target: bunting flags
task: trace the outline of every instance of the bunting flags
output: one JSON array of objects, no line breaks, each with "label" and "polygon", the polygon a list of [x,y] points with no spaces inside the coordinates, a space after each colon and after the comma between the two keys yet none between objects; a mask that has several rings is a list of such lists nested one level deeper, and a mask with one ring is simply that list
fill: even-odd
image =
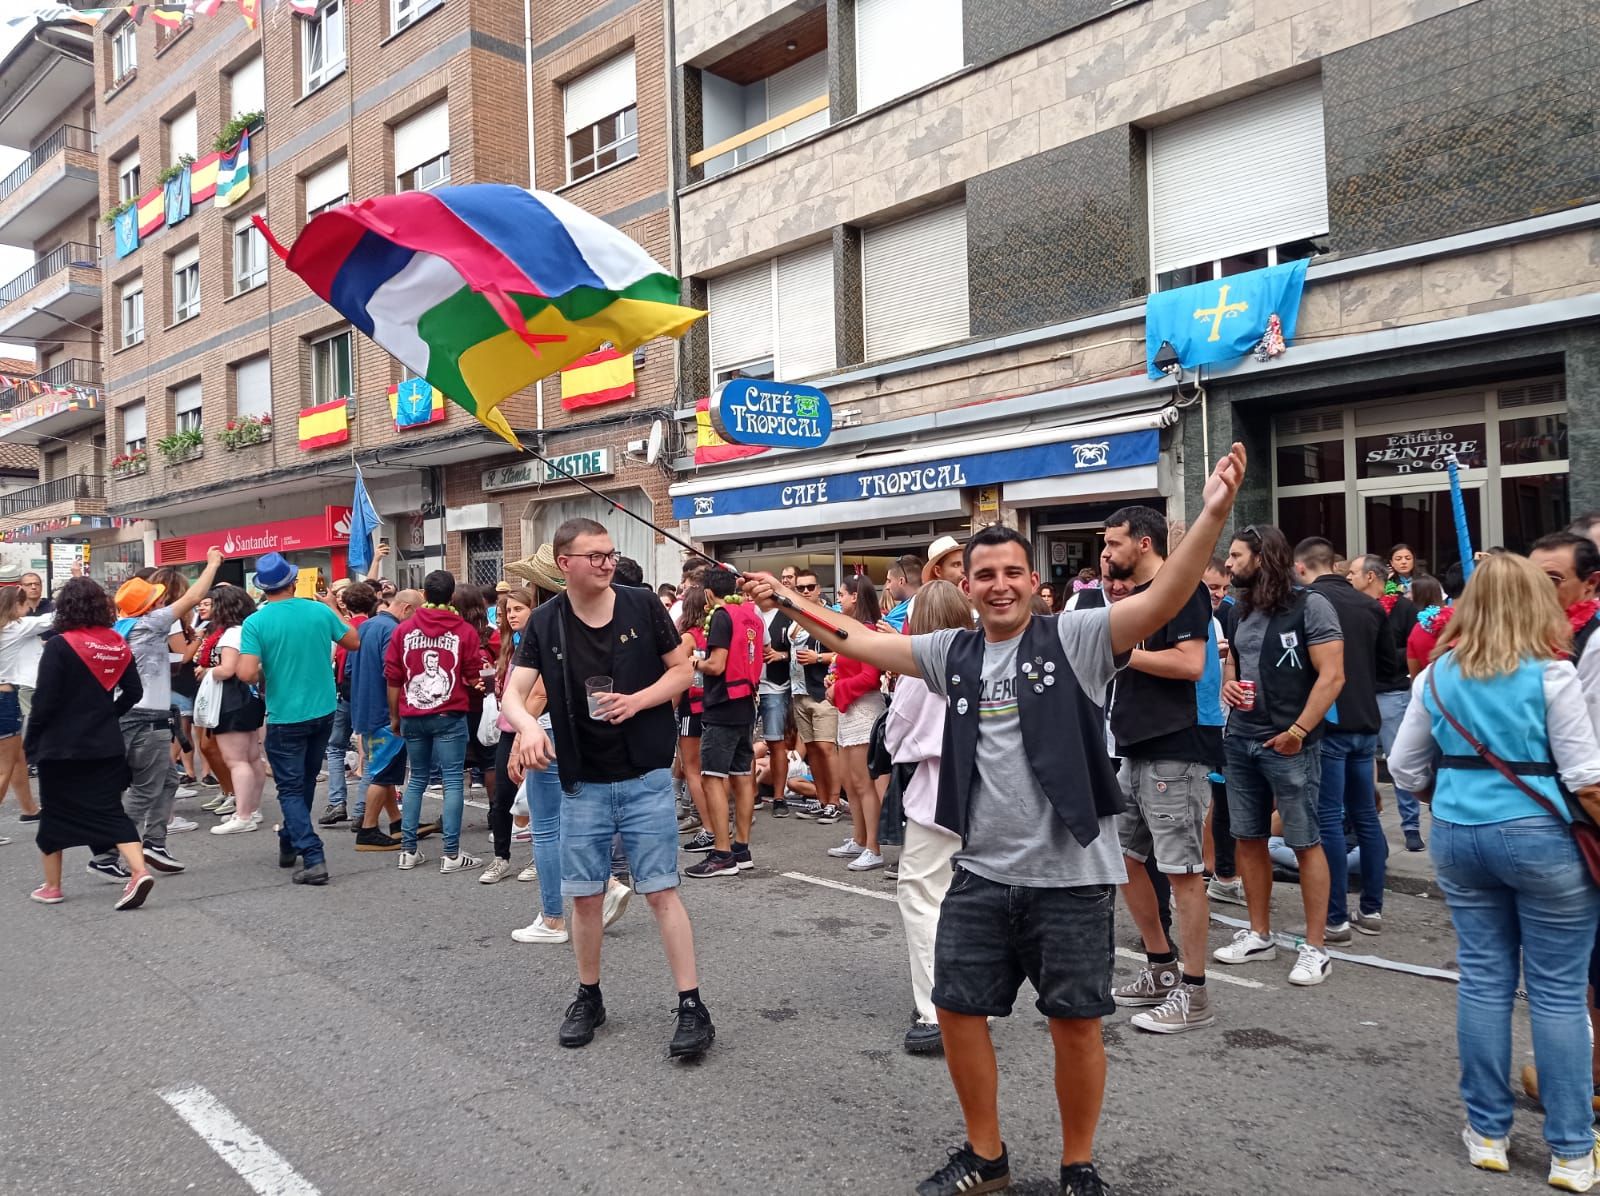
[{"label": "bunting flags", "polygon": [[180,222],[191,214],[191,170],[185,169],[167,181],[164,187],[164,215],[165,223],[170,226]]},{"label": "bunting flags", "polygon": [[154,23],[170,29],[177,29],[182,27],[188,17],[188,6],[183,3],[154,3],[148,6],[151,19]]},{"label": "bunting flags", "polygon": [[215,15],[221,6],[223,0],[195,0],[193,8],[196,15],[205,16]]},{"label": "bunting flags", "polygon": [[164,189],[159,184],[138,199],[136,206],[138,217],[138,232],[141,237],[147,237],[161,227],[164,221]]},{"label": "bunting flags", "polygon": [[302,449],[316,449],[344,442],[349,439],[349,425],[348,420],[349,404],[347,398],[340,398],[335,401],[304,409],[300,412],[298,426],[299,444]]},{"label": "bunting flags", "polygon": [[250,188],[249,133],[247,128],[241,134],[240,139],[232,151],[223,154],[218,167],[214,203],[218,209],[231,206],[244,196]]},{"label": "bunting flags", "polygon": [[241,14],[244,18],[249,31],[254,32],[258,26],[261,0],[239,0]]},{"label": "bunting flags", "polygon": [[567,369],[561,372],[561,404],[564,411],[624,400],[635,396],[636,388],[632,356],[619,353],[615,348],[607,346],[577,360]]},{"label": "bunting flags", "polygon": [[319,6],[319,0],[289,0],[291,9],[299,16],[315,16]]}]

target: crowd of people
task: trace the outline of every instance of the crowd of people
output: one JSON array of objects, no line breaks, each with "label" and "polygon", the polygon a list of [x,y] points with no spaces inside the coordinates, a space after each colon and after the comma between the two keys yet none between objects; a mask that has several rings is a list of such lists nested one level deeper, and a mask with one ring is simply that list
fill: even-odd
[{"label": "crowd of people", "polygon": [[[143,571],[111,593],[78,576],[47,600],[37,579],[0,577],[0,778],[38,828],[43,904],[63,901],[63,852],[89,846],[89,872],[122,882],[116,909],[140,907],[162,875],[185,870],[168,838],[194,826],[173,804],[200,795],[220,837],[260,830],[269,775],[279,804],[278,862],[300,886],[330,883],[326,835],[347,824],[356,851],[393,853],[401,872],[429,863],[422,840],[438,836],[438,872],[535,883],[533,921],[510,932],[517,943],[573,944],[578,986],[556,1034],[562,1047],[584,1047],[607,1022],[600,965],[604,932],[641,893],[656,921],[679,1004],[669,1056],[697,1058],[715,1042],[679,879],[735,878],[755,867],[760,813],[842,827],[823,850],[849,875],[889,870],[904,927],[913,1010],[903,1049],[944,1055],[968,1135],[916,1190],[924,1196],[994,1191],[1010,1183],[989,1020],[1009,1015],[1025,979],[1050,1025],[1062,1125],[1061,1192],[1109,1193],[1092,1160],[1107,1067],[1100,1022],[1120,1006],[1153,1035],[1200,1031],[1226,1016],[1207,983],[1207,966],[1265,965],[1278,955],[1270,895],[1276,878],[1293,877],[1305,912],[1287,981],[1313,987],[1331,978],[1330,945],[1383,934],[1388,841],[1379,820],[1379,775],[1388,768],[1407,851],[1426,851],[1420,806],[1431,801],[1431,854],[1459,936],[1459,1038],[1468,1161],[1489,1171],[1509,1168],[1511,1007],[1523,972],[1538,1056],[1523,1084],[1545,1104],[1552,1186],[1581,1193],[1597,1185],[1590,1022],[1600,898],[1579,844],[1600,816],[1600,655],[1584,651],[1600,620],[1600,518],[1537,540],[1526,557],[1495,549],[1439,582],[1407,546],[1346,558],[1333,543],[1254,524],[1221,539],[1246,463],[1237,445],[1205,482],[1202,510],[1187,527],[1137,504],[1108,516],[1096,575],[1041,586],[1028,539],[1001,525],[893,561],[881,589],[863,569],[839,580],[831,596],[807,562],[743,576],[699,557],[654,592],[598,522],[577,518],[486,590],[436,570],[414,591],[377,577],[338,582],[317,599],[296,597],[297,569],[276,553],[255,562],[255,594],[218,580],[219,549],[194,581],[173,569]],[[1144,944],[1145,964],[1124,984],[1112,982],[1117,892]],[[491,855],[474,855],[462,844],[463,805],[473,784],[488,796]],[[1249,925],[1209,951],[1212,904],[1244,906]]]}]

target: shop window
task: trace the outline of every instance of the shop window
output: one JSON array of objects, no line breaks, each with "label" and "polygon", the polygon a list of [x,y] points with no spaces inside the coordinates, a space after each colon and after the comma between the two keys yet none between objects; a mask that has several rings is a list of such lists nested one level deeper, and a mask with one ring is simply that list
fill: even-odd
[{"label": "shop window", "polygon": [[299,20],[302,42],[302,89],[305,94],[312,92],[343,72],[346,66],[345,25],[343,0],[322,0],[315,14]]},{"label": "shop window", "polygon": [[120,83],[137,69],[137,27],[129,20],[115,28],[110,37],[113,86]]},{"label": "shop window", "polygon": [[1516,553],[1527,553],[1535,540],[1548,533],[1566,528],[1572,520],[1567,473],[1543,475],[1527,475],[1503,478],[1501,482],[1501,508],[1502,530],[1498,544]]},{"label": "shop window", "polygon": [[450,139],[448,102],[440,102],[394,127],[393,140],[397,190],[402,191],[427,190],[450,181]]},{"label": "shop window", "polygon": [[635,59],[634,51],[630,50],[567,83],[563,89],[564,127],[567,147],[568,181],[575,182],[600,170],[638,156]]},{"label": "shop window", "polygon": [[467,584],[478,586],[492,586],[503,577],[503,534],[500,528],[468,531],[465,535],[467,558]]},{"label": "shop window", "polygon": [[256,53],[236,67],[228,76],[228,83],[230,99],[230,117],[265,111],[264,69],[262,56]]},{"label": "shop window", "polygon": [[121,347],[125,348],[141,343],[144,338],[144,292],[142,279],[137,278],[130,282],[121,285],[120,292]]},{"label": "shop window", "polygon": [[[1441,478],[1441,484],[1432,490],[1367,496],[1362,500],[1363,520],[1366,530],[1365,544],[1374,551],[1386,555],[1393,544],[1404,543],[1412,548],[1419,568],[1440,577],[1460,560],[1459,542],[1449,490]],[[1463,489],[1463,501],[1470,540],[1475,547],[1485,545],[1482,487],[1470,486]]]},{"label": "shop window", "polygon": [[1566,415],[1549,415],[1502,420],[1499,424],[1501,463],[1507,465],[1566,460],[1568,456],[1568,433]]},{"label": "shop window", "polygon": [[348,157],[341,157],[305,177],[304,186],[306,217],[308,221],[322,212],[348,202],[349,190]]},{"label": "shop window", "polygon": [[200,315],[201,304],[199,250],[196,244],[173,255],[170,261],[172,292],[172,323],[176,324]]},{"label": "shop window", "polygon": [[135,152],[115,161],[118,184],[118,201],[120,202],[138,198],[141,183],[140,162],[139,154]]},{"label": "shop window", "polygon": [[444,0],[391,0],[391,28],[393,32],[401,31],[425,15],[442,6]]},{"label": "shop window", "polygon": [[[655,572],[655,536],[648,526],[614,509],[610,502],[588,495],[579,495],[568,498],[542,498],[531,501],[524,513],[522,543],[537,544],[551,541],[556,530],[569,518],[582,517],[596,520],[606,527],[618,552],[639,562],[650,580]],[[635,487],[607,496],[635,515],[648,519],[653,518],[653,505],[645,492]]]},{"label": "shop window", "polygon": [[179,432],[198,432],[202,430],[203,416],[202,386],[198,380],[174,388],[172,392],[175,430]]},{"label": "shop window", "polygon": [[311,343],[312,384],[311,407],[351,397],[353,392],[352,333],[345,331]]},{"label": "shop window", "polygon": [[1291,547],[1306,537],[1321,536],[1330,540],[1338,551],[1345,552],[1346,534],[1345,494],[1342,490],[1337,492],[1293,497],[1279,498],[1277,521]]},{"label": "shop window", "polygon": [[855,28],[858,110],[864,111],[885,103],[954,72],[964,66],[963,0],[856,0]]},{"label": "shop window", "polygon": [[147,445],[147,415],[145,401],[141,399],[120,408],[120,420],[124,453],[132,453],[145,449]]},{"label": "shop window", "polygon": [[925,213],[885,226],[862,231],[863,312],[866,360],[877,361],[964,339],[970,333],[966,212],[964,203]]},{"label": "shop window", "polygon": [[1342,481],[1345,475],[1344,445],[1342,440],[1308,444],[1280,445],[1276,449],[1277,483],[1283,486]]}]

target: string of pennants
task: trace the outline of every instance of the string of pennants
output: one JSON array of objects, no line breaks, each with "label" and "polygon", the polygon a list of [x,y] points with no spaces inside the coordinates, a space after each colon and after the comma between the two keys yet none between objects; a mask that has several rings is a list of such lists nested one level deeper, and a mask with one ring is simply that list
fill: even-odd
[{"label": "string of pennants", "polygon": [[0,543],[20,543],[33,541],[41,534],[73,529],[86,530],[121,529],[139,522],[137,518],[97,515],[70,514],[20,526],[0,532]]},{"label": "string of pennants", "polygon": [[[75,8],[65,4],[41,4],[29,11],[5,19],[8,26],[40,21],[49,22],[74,22],[93,27],[103,20],[126,14],[133,23],[141,24],[147,15],[154,24],[175,30],[196,16],[213,16],[222,11],[225,5],[236,5],[251,32],[257,28],[263,10],[272,0],[181,0],[181,2],[120,4],[103,7]],[[300,16],[314,16],[318,9],[318,0],[282,0],[288,10]]]},{"label": "string of pennants", "polygon": [[[50,395],[48,399],[43,398],[31,403],[25,399],[8,409],[0,411],[0,425],[53,415],[61,411],[94,410],[101,406],[102,396],[98,389],[90,387],[52,387],[37,380],[13,380],[11,389],[26,390],[33,395]],[[0,375],[0,385],[8,380]]]}]

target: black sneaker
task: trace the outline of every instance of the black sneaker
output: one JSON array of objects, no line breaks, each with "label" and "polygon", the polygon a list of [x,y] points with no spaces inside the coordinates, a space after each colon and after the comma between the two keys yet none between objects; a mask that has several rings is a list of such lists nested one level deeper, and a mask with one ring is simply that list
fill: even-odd
[{"label": "black sneaker", "polygon": [[143,855],[148,866],[159,872],[172,874],[184,872],[186,866],[174,858],[164,845],[157,845],[146,842],[142,846]]},{"label": "black sneaker", "polygon": [[292,873],[292,883],[301,885],[322,886],[329,883],[329,874],[324,862],[319,862]]},{"label": "black sneaker", "polygon": [[754,866],[753,859],[749,847],[746,845],[742,847],[735,846],[733,856],[736,866],[742,871],[753,870]]},{"label": "black sneaker", "polygon": [[[441,825],[438,821],[420,823],[417,832],[417,838],[422,839],[440,832]],[[395,824],[391,829],[391,834],[399,834],[399,825]]]},{"label": "black sneaker", "polygon": [[1001,1156],[994,1160],[986,1160],[976,1155],[968,1142],[959,1147],[948,1149],[948,1162],[916,1187],[917,1196],[975,1196],[980,1193],[998,1191],[1010,1185],[1008,1157],[1003,1146]]},{"label": "black sneaker", "polygon": [[558,1033],[558,1042],[564,1048],[580,1048],[592,1041],[596,1029],[605,1024],[606,1011],[601,998],[588,996],[580,989],[577,998],[570,1004]]},{"label": "black sneaker", "polygon": [[790,813],[789,802],[785,799],[776,799],[772,802],[771,811],[774,818],[787,818]]},{"label": "black sneaker", "polygon": [[815,821],[822,825],[831,825],[837,823],[840,817],[840,809],[838,804],[824,805],[815,817]]},{"label": "black sneaker", "polygon": [[1059,1196],[1114,1196],[1113,1190],[1099,1175],[1093,1164],[1079,1163],[1061,1167]]},{"label": "black sneaker", "polygon": [[719,852],[713,850],[699,863],[683,870],[685,876],[697,879],[721,876],[737,876],[740,870],[737,862],[732,852]]},{"label": "black sneaker", "polygon": [[30,814],[23,814],[19,816],[19,822],[24,823],[36,823],[40,821],[41,813],[37,812]]},{"label": "black sneaker", "polygon": [[714,837],[709,831],[701,830],[682,845],[682,850],[686,852],[695,853],[709,852],[713,850],[715,841]]},{"label": "black sneaker", "polygon": [[677,1012],[677,1026],[669,1047],[669,1058],[694,1058],[704,1055],[715,1039],[715,1030],[708,1013],[702,1003],[691,999],[680,1002]]},{"label": "black sneaker", "polygon": [[318,826],[332,826],[342,822],[349,821],[345,806],[341,805],[328,809],[318,820]]},{"label": "black sneaker", "polygon": [[278,864],[280,868],[295,868],[299,858],[298,854],[292,847],[285,847],[280,843],[280,848]]},{"label": "black sneaker", "polygon": [[99,875],[112,880],[126,880],[131,877],[131,873],[119,857],[109,861],[91,859],[86,868],[87,872],[94,875]]},{"label": "black sneaker", "polygon": [[904,1038],[904,1049],[909,1054],[942,1053],[942,1036],[940,1028],[937,1023],[927,1023],[920,1021],[914,1021]]},{"label": "black sneaker", "polygon": [[358,829],[356,836],[356,850],[367,852],[383,852],[400,850],[402,846],[401,840],[386,834],[375,827]]}]

